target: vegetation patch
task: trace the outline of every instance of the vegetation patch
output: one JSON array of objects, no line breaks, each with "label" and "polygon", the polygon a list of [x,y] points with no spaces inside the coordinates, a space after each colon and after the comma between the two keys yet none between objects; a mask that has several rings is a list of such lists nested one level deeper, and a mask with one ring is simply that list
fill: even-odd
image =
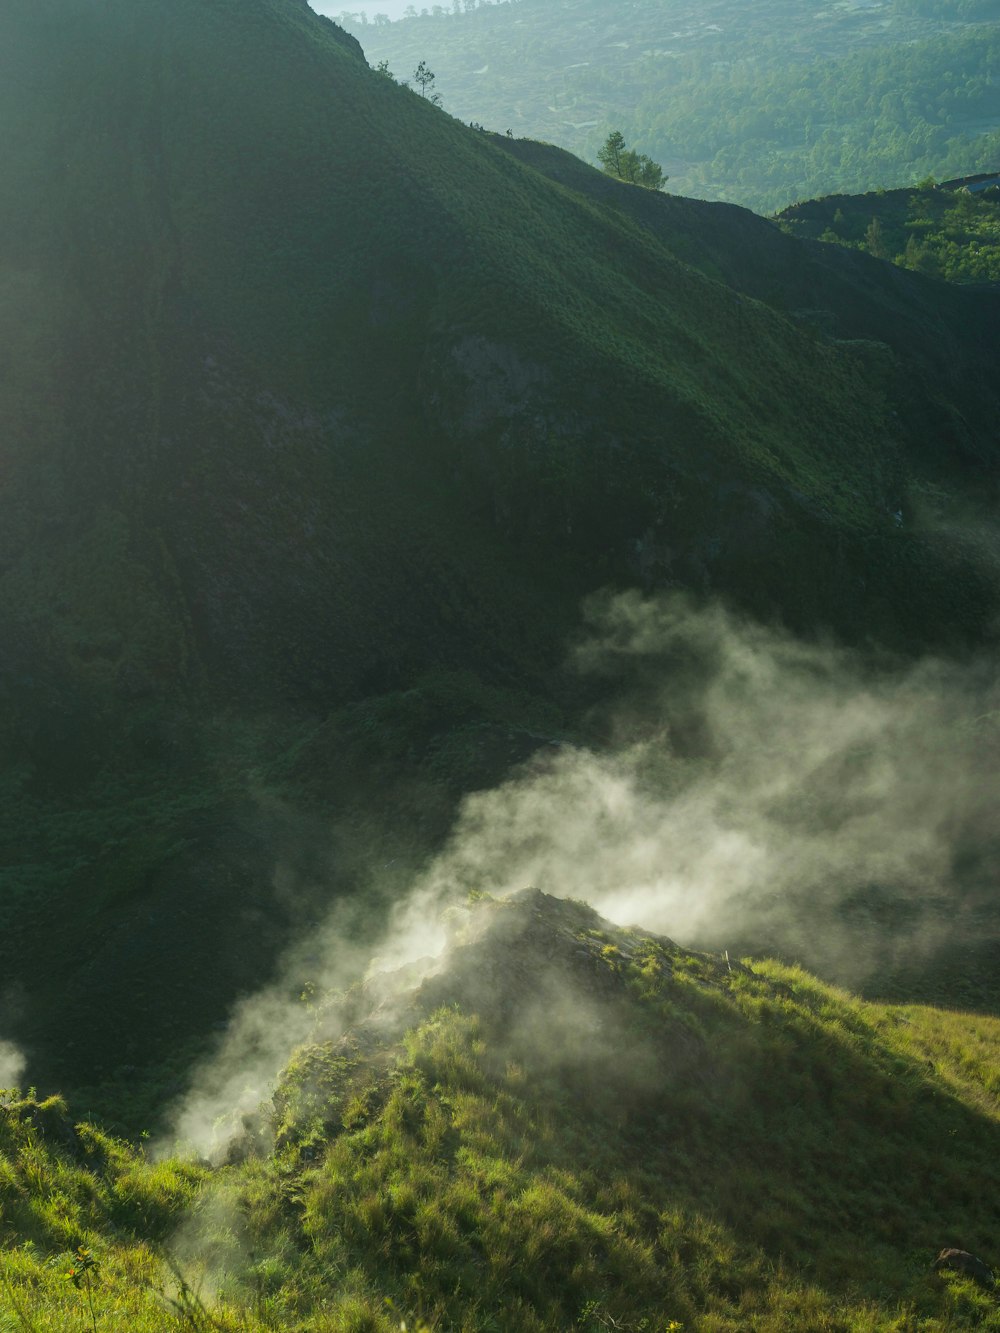
[{"label": "vegetation patch", "polygon": [[[143,1150],[86,1125],[72,1126],[63,1103],[6,1093],[0,1113],[0,1203],[4,1243],[0,1297],[13,1328],[116,1327],[238,1330],[497,1329],[797,1330],[934,1330],[1000,1327],[995,1298],[966,1275],[932,1272],[931,1261],[945,1243],[993,1258],[991,1197],[997,1185],[999,1021],[929,1009],[868,1004],[783,964],[691,953],[662,938],[616,928],[585,907],[530,892],[507,903],[481,898],[470,904],[444,970],[416,987],[402,976],[393,1018],[368,1019],[363,996],[329,996],[316,1012],[317,1040],[297,1051],[261,1121],[270,1150],[244,1141],[240,1160],[216,1169],[148,1160]],[[334,1042],[320,1036],[346,1004],[357,1024]]]}]

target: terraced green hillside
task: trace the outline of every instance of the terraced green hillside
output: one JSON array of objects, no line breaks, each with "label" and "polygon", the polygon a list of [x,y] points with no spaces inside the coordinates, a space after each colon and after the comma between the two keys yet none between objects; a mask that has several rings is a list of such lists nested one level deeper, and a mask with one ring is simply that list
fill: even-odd
[{"label": "terraced green hillside", "polygon": [[369,68],[354,40],[296,0],[17,1],[0,14],[0,263],[4,434],[0,532],[3,1033],[27,1049],[30,1077],[146,1127],[206,1033],[334,897],[356,903],[363,936],[447,829],[457,799],[549,741],[586,738],[594,691],[562,668],[583,595],[600,586],[673,587],[727,597],[753,614],[902,651],[967,649],[990,633],[997,589],[983,545],[920,523],[918,493],[928,484],[983,505],[996,482],[994,349],[996,294],[952,289],[828,247],[801,245],[750,214],[629,191],[555,151],[477,133]]}]

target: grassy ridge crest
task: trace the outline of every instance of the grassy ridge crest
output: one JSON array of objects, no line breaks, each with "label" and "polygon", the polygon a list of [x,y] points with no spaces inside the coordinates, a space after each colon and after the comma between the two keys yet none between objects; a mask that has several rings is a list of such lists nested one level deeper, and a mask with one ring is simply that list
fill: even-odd
[{"label": "grassy ridge crest", "polygon": [[[84,1124],[71,1129],[64,1104],[6,1094],[0,1114],[3,1295],[18,1327],[54,1330],[83,1315],[83,1296],[65,1277],[81,1244],[97,1259],[92,1295],[99,1327],[308,1331],[438,1328],[728,1330],[938,1330],[1000,1327],[995,1298],[967,1279],[930,1272],[930,1260],[946,1242],[990,1253],[1000,1111],[996,1074],[1000,1021],[927,1008],[864,1003],[788,965],[692,953],[660,937],[613,926],[585,907],[531,891],[510,901],[473,903],[455,932],[447,965],[387,1010],[385,989],[322,998],[313,1042],[296,1051],[270,1104],[230,1165],[214,1169],[146,1160],[143,1153]],[[210,1314],[165,1304],[179,1290],[158,1249],[163,1243]],[[333,1020],[354,1014],[345,1032]]]}]

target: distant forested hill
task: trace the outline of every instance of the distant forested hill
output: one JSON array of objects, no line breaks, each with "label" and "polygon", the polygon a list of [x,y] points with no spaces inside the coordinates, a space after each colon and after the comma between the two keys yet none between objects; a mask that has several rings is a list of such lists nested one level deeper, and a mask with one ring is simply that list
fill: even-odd
[{"label": "distant forested hill", "polygon": [[1000,7],[995,0],[864,0],[830,5],[783,0],[744,4],[728,0],[638,0],[626,6],[614,0],[515,0],[458,12],[439,6],[395,25],[344,20],[361,40],[372,64],[386,59],[398,78],[407,78],[421,59],[430,63],[446,108],[460,118],[561,144],[591,161],[610,127],[620,127],[633,145],[665,165],[675,192],[742,203],[759,211],[771,211],[798,199],[993,169],[1000,163],[1000,86],[994,78],[1000,46]]}]

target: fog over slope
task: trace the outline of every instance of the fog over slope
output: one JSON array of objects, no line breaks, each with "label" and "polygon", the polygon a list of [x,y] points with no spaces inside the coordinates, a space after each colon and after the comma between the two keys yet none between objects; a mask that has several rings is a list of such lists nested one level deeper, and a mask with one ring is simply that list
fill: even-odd
[{"label": "fog over slope", "polygon": [[[961,862],[991,854],[976,870],[978,887],[990,892],[999,848],[993,821],[1000,784],[996,771],[1000,693],[994,664],[987,658],[960,667],[928,658],[915,666],[879,664],[862,654],[794,639],[729,615],[717,605],[696,610],[682,598],[660,602],[633,594],[591,604],[592,637],[576,653],[581,669],[612,674],[625,684],[625,700],[611,707],[607,753],[562,749],[496,791],[467,798],[452,842],[420,891],[446,897],[456,889],[502,892],[534,884],[560,896],[580,897],[620,924],[638,924],[714,948],[766,941],[845,983],[859,985],[898,955],[935,949],[950,926],[936,917],[942,903],[953,902]],[[897,908],[890,933],[873,937],[871,918],[841,919],[841,908],[862,905],[868,894],[872,913]]]},{"label": "fog over slope", "polygon": [[[899,967],[932,968],[940,951],[996,937],[994,887],[1000,852],[994,819],[1000,790],[1000,687],[992,661],[898,663],[765,629],[714,604],[697,606],[684,597],[646,598],[635,593],[591,602],[588,632],[573,653],[578,670],[615,678],[618,698],[601,712],[602,749],[550,746],[498,788],[467,796],[448,844],[397,905],[368,975],[408,968],[409,984],[447,963],[448,914],[482,893],[502,897],[532,886],[554,896],[585,901],[614,922],[668,935],[685,945],[739,953],[750,947],[801,961],[830,980],[878,990]],[[177,1110],[168,1146],[177,1141],[217,1155],[242,1128],[240,1114],[254,1111],[315,1019],[304,1001],[355,981],[367,962],[341,906],[287,958],[281,982],[237,1007],[230,1031]]]}]

